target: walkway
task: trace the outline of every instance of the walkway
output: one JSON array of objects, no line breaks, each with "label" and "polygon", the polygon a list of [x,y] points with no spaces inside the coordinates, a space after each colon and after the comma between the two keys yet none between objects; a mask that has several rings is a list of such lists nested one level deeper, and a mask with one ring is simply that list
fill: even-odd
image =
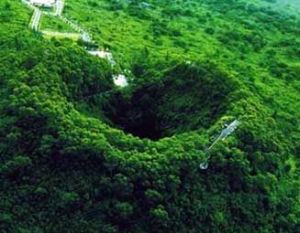
[{"label": "walkway", "polygon": [[[56,0],[53,6],[55,10],[55,13],[42,11],[41,12],[40,8],[34,5],[30,1],[24,0],[20,0],[28,7],[34,11],[29,26],[32,30],[36,31],[40,31],[45,36],[51,37],[66,38],[77,40],[80,39],[85,42],[92,43],[92,38],[89,33],[80,26],[62,15],[64,7],[64,0]],[[43,13],[46,15],[54,16],[60,19],[71,27],[71,28],[78,33],[68,33],[52,31],[45,30],[41,31],[39,29],[40,20]],[[86,51],[92,55],[107,59],[112,66],[116,64],[111,53],[106,51],[96,50],[98,51]],[[128,86],[127,78],[123,74],[113,75],[113,80],[116,86],[123,87]]]},{"label": "walkway", "polygon": [[38,8],[35,8],[34,11],[34,13],[31,20],[30,24],[30,28],[35,31],[38,31],[39,27],[39,25],[42,13]]},{"label": "walkway", "polygon": [[56,0],[55,9],[56,7],[55,15],[57,16],[61,16],[64,8],[64,0]]},{"label": "walkway", "polygon": [[224,140],[231,134],[235,131],[240,124],[241,123],[237,120],[235,120],[228,125],[226,125],[226,128],[222,130],[220,134],[214,141],[211,145],[206,151],[208,155],[204,162],[200,163],[199,168],[200,166],[200,169],[204,170],[208,168],[208,160],[209,160],[211,156],[209,152],[215,145],[217,143],[221,140],[223,141]]}]

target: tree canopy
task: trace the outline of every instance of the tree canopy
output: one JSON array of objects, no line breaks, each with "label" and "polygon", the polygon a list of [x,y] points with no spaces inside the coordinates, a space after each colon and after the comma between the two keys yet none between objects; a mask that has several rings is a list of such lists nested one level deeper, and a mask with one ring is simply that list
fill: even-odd
[{"label": "tree canopy", "polygon": [[[81,22],[93,35],[99,47],[110,48],[117,60],[117,66],[111,66],[108,61],[90,55],[85,51],[84,44],[66,39],[47,39],[41,34],[27,29],[31,12],[19,1],[0,1],[0,214],[0,232],[48,233],[73,232],[133,233],[154,232],[200,233],[219,232],[249,233],[256,232],[269,233],[277,232],[294,233],[300,231],[300,194],[299,165],[300,143],[299,47],[300,17],[251,1],[234,0],[214,1],[144,1],[66,0],[65,14]],[[237,118],[242,123],[231,136],[217,144],[210,152],[209,169],[201,170],[198,165],[208,157],[207,149],[226,124]],[[129,69],[129,87],[119,88],[113,84],[113,73]]]}]

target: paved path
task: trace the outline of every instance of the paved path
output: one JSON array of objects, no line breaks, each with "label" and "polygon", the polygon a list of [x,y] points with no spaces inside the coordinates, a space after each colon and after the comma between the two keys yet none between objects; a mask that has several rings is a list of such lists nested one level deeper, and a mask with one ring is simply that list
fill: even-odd
[{"label": "paved path", "polygon": [[[56,0],[54,8],[55,12],[40,11],[40,8],[32,4],[26,0],[21,0],[25,5],[34,11],[29,26],[33,31],[39,31],[44,35],[49,37],[68,38],[74,40],[80,39],[85,42],[91,43],[92,39],[89,33],[82,28],[82,27],[63,16],[62,15],[64,7],[65,0]],[[52,31],[46,30],[40,31],[39,28],[41,17],[43,13],[50,16],[56,17],[60,19],[71,27],[76,33],[68,33]],[[128,86],[127,78],[122,74],[118,75],[114,75],[113,78],[115,85],[122,87]],[[96,51],[96,56],[99,53],[106,53],[110,55],[105,57],[109,61],[112,66],[116,64],[112,56],[112,54],[105,51]],[[95,51],[87,51],[93,55]]]},{"label": "paved path", "polygon": [[57,0],[56,3],[55,9],[56,7],[55,15],[57,16],[61,16],[64,8],[64,0]]},{"label": "paved path", "polygon": [[88,32],[83,29],[82,27],[63,16],[62,15],[64,7],[64,0],[57,0],[55,3],[55,12],[53,13],[49,12],[43,12],[37,7],[33,5],[28,1],[24,0],[20,0],[23,1],[21,2],[27,5],[30,9],[34,10],[34,12],[30,22],[29,26],[32,30],[37,31],[39,30],[39,27],[41,16],[44,13],[44,14],[52,16],[57,17],[63,21],[67,24],[75,31],[80,34],[79,38],[76,33],[64,33],[49,31],[43,31],[49,36],[54,36],[58,35],[60,37],[66,36],[66,38],[73,38],[77,37],[84,41],[85,42],[92,42],[92,39]]},{"label": "paved path", "polygon": [[234,132],[240,124],[241,123],[237,120],[232,121],[230,124],[226,126],[226,128],[222,130],[220,134],[214,141],[211,145],[206,151],[208,155],[204,162],[200,163],[199,168],[200,166],[200,169],[204,170],[208,168],[208,160],[210,159],[211,155],[209,152],[214,146],[217,143],[221,140],[225,140],[228,136]]},{"label": "paved path", "polygon": [[69,33],[59,32],[47,30],[43,30],[41,31],[43,35],[50,37],[63,38],[68,38],[73,40],[77,40],[81,38],[81,34],[77,33]]},{"label": "paved path", "polygon": [[63,16],[59,16],[59,18],[71,27],[72,29],[81,34],[81,39],[85,42],[92,42],[92,39],[90,35],[82,28],[77,24],[75,23]]},{"label": "paved path", "polygon": [[21,0],[22,2],[23,3],[29,8],[34,11],[34,12],[31,18],[29,25],[30,28],[35,31],[38,31],[39,27],[40,21],[42,14],[41,10],[37,7],[33,5],[28,1],[24,0]]},{"label": "paved path", "polygon": [[38,31],[39,29],[39,25],[42,13],[39,9],[36,8],[34,11],[30,25],[31,29],[35,31]]}]

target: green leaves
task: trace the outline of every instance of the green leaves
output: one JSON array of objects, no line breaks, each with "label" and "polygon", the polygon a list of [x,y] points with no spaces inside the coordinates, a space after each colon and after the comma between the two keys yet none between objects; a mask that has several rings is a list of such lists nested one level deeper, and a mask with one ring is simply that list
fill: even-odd
[{"label": "green leaves", "polygon": [[15,156],[13,159],[6,162],[0,166],[0,173],[7,175],[13,174],[14,173],[19,172],[33,164],[30,158],[26,156]]},{"label": "green leaves", "polygon": [[[81,21],[93,33],[100,46],[110,46],[120,65],[113,70],[106,61],[88,55],[84,49],[70,41],[46,40],[25,30],[30,12],[17,1],[2,1],[0,5],[1,13],[0,58],[0,232],[58,233],[63,232],[157,233],[244,232],[276,232],[293,233],[299,231],[299,127],[299,85],[296,79],[299,72],[298,55],[298,19],[280,15],[251,3],[247,5],[238,0],[214,1],[151,1],[147,3],[98,0],[81,1],[68,0],[66,14]],[[199,165],[208,155],[206,149],[216,134],[235,117],[242,122],[241,127],[230,137],[216,146],[211,152],[210,165],[207,170],[199,170]],[[130,86],[123,90],[115,90],[112,80],[112,73],[132,67]],[[128,134],[132,133],[144,139]]]}]

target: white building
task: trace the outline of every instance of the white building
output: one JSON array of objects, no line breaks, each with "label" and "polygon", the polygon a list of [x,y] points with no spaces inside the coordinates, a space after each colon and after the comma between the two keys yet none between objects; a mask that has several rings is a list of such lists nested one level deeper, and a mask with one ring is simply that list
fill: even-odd
[{"label": "white building", "polygon": [[29,0],[29,2],[33,5],[41,7],[45,7],[49,8],[53,7],[56,1],[57,0]]}]

